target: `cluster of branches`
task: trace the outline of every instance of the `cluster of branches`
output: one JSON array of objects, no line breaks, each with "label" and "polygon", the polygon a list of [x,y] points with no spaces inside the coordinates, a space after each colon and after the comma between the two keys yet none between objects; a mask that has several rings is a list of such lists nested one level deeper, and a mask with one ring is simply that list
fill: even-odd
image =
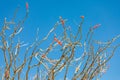
[{"label": "cluster of branches", "polygon": [[[23,29],[23,25],[28,15],[28,11],[25,16],[22,20],[17,23],[14,22],[17,10],[16,10],[13,18],[9,23],[5,18],[3,27],[2,28],[0,32],[0,46],[1,52],[0,54],[4,55],[0,57],[3,57],[5,65],[4,66],[2,70],[1,79],[4,80],[16,80],[14,79],[23,80],[27,80],[31,78],[34,80],[55,80],[58,75],[62,74],[63,78],[61,78],[65,80],[69,79],[74,80],[80,79],[78,80],[91,80],[96,78],[99,79],[105,73],[108,68],[107,62],[111,59],[114,54],[116,49],[120,46],[120,44],[115,45],[111,45],[119,38],[120,38],[120,34],[110,40],[105,42],[98,41],[93,39],[92,37],[95,29],[96,29],[101,25],[96,25],[90,28],[84,40],[83,38],[82,27],[84,20],[84,16],[81,16],[81,21],[79,25],[77,25],[78,27],[76,34],[73,34],[71,29],[68,25],[64,24],[68,21],[60,17],[60,19],[55,24],[45,37],[41,40],[39,40],[38,36],[39,28],[37,31],[37,35],[35,41],[30,45],[28,45],[19,39],[16,38],[21,32]],[[48,40],[53,33],[54,33],[53,41],[52,41],[46,49],[43,49],[40,45]],[[55,32],[58,28],[58,26],[63,28],[59,34],[55,33]],[[36,74],[33,76],[30,75],[30,71],[34,71],[34,73],[36,69]],[[54,57],[50,56],[54,54],[59,54],[59,57],[53,58]],[[23,46],[26,46],[25,51],[21,52],[23,50]],[[20,54],[22,54],[22,58],[20,58]],[[41,70],[45,72],[41,73]],[[33,61],[36,60],[36,62]],[[67,74],[71,73],[70,74],[70,75]]]}]

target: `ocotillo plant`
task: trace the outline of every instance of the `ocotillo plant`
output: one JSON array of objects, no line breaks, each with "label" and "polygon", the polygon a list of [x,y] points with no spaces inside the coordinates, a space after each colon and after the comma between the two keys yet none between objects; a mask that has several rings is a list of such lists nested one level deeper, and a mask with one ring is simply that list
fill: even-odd
[{"label": "ocotillo plant", "polygon": [[[89,29],[85,38],[86,39],[82,39],[84,38],[85,34],[82,33],[82,28],[84,21],[84,16],[80,17],[81,21],[79,25],[78,24],[77,32],[72,33],[71,27],[67,24],[67,20],[63,18],[60,16],[58,20],[52,28],[48,33],[42,40],[38,39],[39,34],[38,36],[39,29],[38,28],[35,34],[37,33],[36,40],[30,45],[25,44],[27,43],[23,43],[23,41],[17,37],[21,33],[23,29],[23,25],[28,16],[29,11],[28,9],[29,7],[27,2],[26,5],[26,14],[24,18],[16,24],[15,20],[16,14],[18,10],[19,9],[16,10],[12,20],[11,21],[7,21],[6,17],[4,20],[4,25],[0,25],[2,28],[0,32],[0,47],[2,56],[4,60],[5,65],[4,66],[0,68],[1,74],[1,79],[4,80],[31,80],[29,79],[38,80],[53,80],[58,79],[57,77],[62,75],[61,79],[64,80],[69,80],[67,79],[74,80],[85,80],[100,79],[109,67],[107,63],[113,56],[115,52],[115,51],[120,45],[120,44],[114,45],[115,41],[120,38],[120,34],[110,40],[105,42],[95,40],[91,37],[94,35],[94,31],[98,29],[100,25],[101,24],[98,24],[94,26]],[[53,38],[52,40],[46,48],[47,49],[43,49],[40,45],[46,42],[49,38]],[[62,27],[62,29],[60,33],[55,33],[58,29],[58,27]],[[36,73],[33,77],[29,74],[33,72],[37,72]],[[54,54],[59,54],[59,56],[55,57],[51,56]],[[21,50],[23,55],[20,59],[20,54]],[[22,50],[24,45],[25,51],[23,51]],[[36,62],[33,61],[36,60]]]}]

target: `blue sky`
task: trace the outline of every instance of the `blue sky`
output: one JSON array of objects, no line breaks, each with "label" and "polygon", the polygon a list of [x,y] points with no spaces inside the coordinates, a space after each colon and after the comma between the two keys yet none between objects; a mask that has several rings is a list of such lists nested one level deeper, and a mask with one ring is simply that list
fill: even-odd
[{"label": "blue sky", "polygon": [[[79,23],[80,21],[80,16],[83,15],[85,16],[84,29],[83,27],[84,31],[82,32],[85,32],[89,27],[99,23],[102,24],[100,28],[96,31],[94,36],[96,39],[103,40],[108,40],[117,35],[120,34],[120,0],[0,0],[0,25],[2,24],[4,17],[7,17],[7,20],[10,20],[17,6],[21,6],[20,7],[17,18],[20,19],[25,15],[25,2],[28,2],[29,4],[29,16],[24,26],[24,31],[22,37],[25,41],[33,42],[33,37],[34,37],[36,33],[35,32],[38,26],[40,29],[40,38],[41,38],[52,28],[55,23],[55,22],[59,20],[59,16],[61,16],[64,18],[68,19],[68,21],[70,24],[75,21],[75,22]],[[110,64],[110,68],[101,80],[120,80],[120,68],[119,70],[120,65],[119,61],[120,53],[119,55],[120,50],[117,49],[115,56],[113,57],[109,63]],[[76,30],[76,27],[74,26],[71,27],[73,28],[71,29]],[[0,27],[1,29],[1,25]]]}]

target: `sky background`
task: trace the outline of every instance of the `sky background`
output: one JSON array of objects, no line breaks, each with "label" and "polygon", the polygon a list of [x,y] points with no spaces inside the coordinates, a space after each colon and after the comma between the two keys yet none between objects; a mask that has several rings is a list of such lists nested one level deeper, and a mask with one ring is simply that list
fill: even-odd
[{"label": "sky background", "polygon": [[[47,34],[47,33],[59,19],[59,16],[61,16],[66,19],[68,19],[68,23],[72,25],[74,26],[71,26],[74,32],[76,29],[76,27],[72,24],[71,23],[75,22],[78,23],[81,21],[80,16],[83,15],[85,16],[85,21],[83,26],[84,28],[83,33],[85,33],[87,29],[91,26],[95,26],[93,25],[101,23],[101,27],[97,30],[95,31],[94,38],[100,40],[104,41],[112,39],[112,37],[114,37],[119,34],[120,34],[120,0],[0,0],[0,26],[1,24],[2,25],[4,18],[7,17],[8,22],[12,17],[15,10],[18,6],[20,7],[19,11],[17,15],[17,20],[22,19],[24,16],[26,11],[25,7],[25,3],[28,2],[29,4],[29,16],[26,22],[25,22],[23,34],[22,33],[21,38],[26,42],[31,42],[33,41],[36,34],[35,32],[38,27],[40,28],[40,37],[38,38],[43,39],[41,38]],[[114,56],[110,61],[109,64],[110,64],[110,68],[106,73],[101,80],[120,80],[120,50],[119,50],[120,48],[118,48]],[[120,41],[119,39],[118,43]],[[1,26],[0,27],[1,29]]]}]

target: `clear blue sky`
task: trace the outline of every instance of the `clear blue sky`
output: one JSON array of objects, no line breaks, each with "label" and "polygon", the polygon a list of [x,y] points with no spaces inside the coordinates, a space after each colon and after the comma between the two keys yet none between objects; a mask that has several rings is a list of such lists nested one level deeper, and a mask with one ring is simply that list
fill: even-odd
[{"label": "clear blue sky", "polygon": [[[40,29],[41,37],[39,38],[43,37],[42,35],[45,35],[58,19],[60,15],[61,16],[64,18],[67,18],[69,22],[71,22],[75,21],[79,23],[80,20],[80,16],[83,15],[85,16],[84,30],[91,26],[92,26],[99,23],[103,25],[96,31],[95,32],[96,34],[94,35],[96,39],[103,40],[108,40],[117,35],[120,34],[120,0],[0,0],[0,25],[2,24],[4,17],[7,17],[8,20],[10,20],[17,6],[20,6],[20,9],[17,15],[18,15],[18,19],[21,18],[25,15],[25,2],[28,2],[29,4],[29,17],[26,22],[25,25],[24,30],[24,34],[22,38],[26,41],[31,41],[32,43],[33,38],[30,38],[35,36],[35,32],[38,26]],[[109,63],[110,63],[110,68],[101,80],[120,80],[120,50],[117,50],[115,55],[111,60]],[[73,30],[77,28],[73,26],[72,26]],[[0,27],[1,29],[1,25]],[[27,40],[26,38],[27,36]]]}]

